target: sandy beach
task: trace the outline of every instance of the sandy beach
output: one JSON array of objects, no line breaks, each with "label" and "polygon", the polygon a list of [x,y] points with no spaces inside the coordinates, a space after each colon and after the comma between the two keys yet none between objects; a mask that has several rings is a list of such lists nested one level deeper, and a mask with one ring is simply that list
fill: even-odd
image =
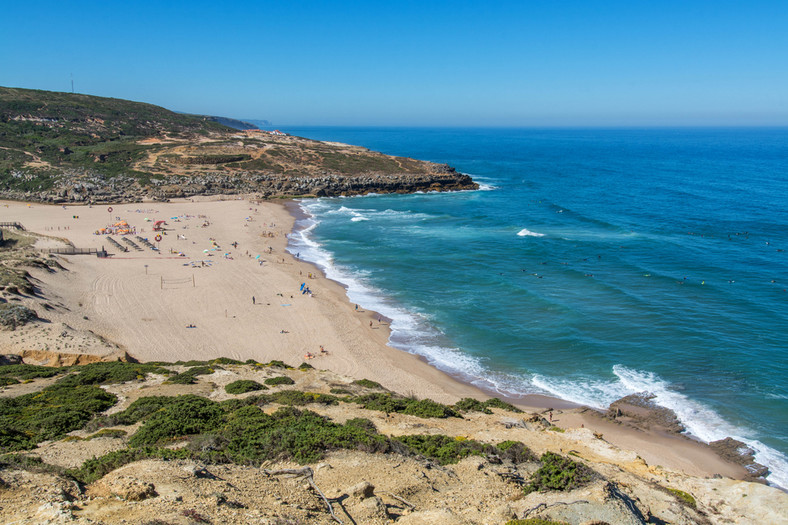
[{"label": "sandy beach", "polygon": [[[349,303],[343,286],[327,279],[313,266],[286,253],[287,239],[295,220],[282,203],[210,198],[163,203],[152,202],[105,206],[52,206],[14,202],[0,202],[0,222],[19,222],[29,231],[50,237],[37,242],[40,248],[58,248],[69,244],[77,248],[106,249],[113,255],[104,259],[91,255],[58,255],[59,261],[66,270],[53,273],[30,270],[50,308],[38,314],[51,321],[51,326],[65,326],[76,331],[91,331],[141,361],[203,360],[222,356],[264,362],[276,359],[295,366],[307,360],[312,366],[349,377],[371,379],[398,393],[452,404],[462,397],[487,398],[489,394],[438,371],[418,357],[387,346],[390,331],[375,313]],[[549,398],[535,396],[511,401],[523,408],[541,412],[553,407],[554,424],[563,428],[586,428],[602,434],[606,441],[637,454],[648,463],[698,476],[720,475],[741,479],[747,474],[742,467],[723,460],[706,446],[681,436],[643,431],[604,419],[598,413]],[[26,349],[101,354],[109,351],[106,345],[92,345],[89,340],[64,346],[57,330],[29,333],[22,331],[0,332],[0,353],[11,353]],[[126,236],[141,248],[122,252],[96,231],[124,221],[137,233]],[[152,231],[156,220],[166,220],[165,231]],[[159,251],[144,246],[134,235],[148,239]],[[302,294],[302,284],[312,292]],[[129,246],[115,235],[122,246]]]}]

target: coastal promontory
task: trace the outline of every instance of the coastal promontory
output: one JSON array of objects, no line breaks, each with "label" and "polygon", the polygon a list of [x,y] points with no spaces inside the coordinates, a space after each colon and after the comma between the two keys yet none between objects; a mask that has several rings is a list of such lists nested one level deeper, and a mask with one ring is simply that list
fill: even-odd
[{"label": "coastal promontory", "polygon": [[450,166],[374,152],[362,147],[318,141],[255,129],[238,130],[221,124],[222,119],[176,113],[154,105],[111,98],[13,88],[0,88],[0,189],[6,197],[18,200],[58,203],[107,203],[224,194],[258,194],[263,197],[345,196],[372,193],[404,193],[477,189],[478,185],[467,175],[457,172]]}]

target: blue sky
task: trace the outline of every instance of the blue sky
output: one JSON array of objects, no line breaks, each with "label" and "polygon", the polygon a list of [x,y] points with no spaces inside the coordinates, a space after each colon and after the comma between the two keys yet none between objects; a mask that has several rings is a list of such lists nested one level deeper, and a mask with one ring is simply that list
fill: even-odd
[{"label": "blue sky", "polygon": [[526,1],[467,2],[461,1],[365,2],[259,1],[239,2],[88,2],[5,2],[0,37],[0,85],[70,92],[72,73],[76,92],[148,102],[179,111],[269,120],[278,125],[550,126],[788,125],[788,1]]}]

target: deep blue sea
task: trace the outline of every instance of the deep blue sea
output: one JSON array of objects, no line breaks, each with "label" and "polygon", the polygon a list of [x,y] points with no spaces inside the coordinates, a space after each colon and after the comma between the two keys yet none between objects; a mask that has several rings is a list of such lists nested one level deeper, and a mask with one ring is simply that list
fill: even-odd
[{"label": "deep blue sea", "polygon": [[655,402],[674,410],[691,435],[706,442],[732,436],[754,447],[757,460],[771,468],[770,482],[788,488],[788,157],[788,129],[461,129],[291,128],[282,131],[314,139],[345,142],[392,154],[446,163],[471,176],[484,187],[479,191],[315,199],[300,203],[310,217],[291,241],[291,250],[323,267],[328,276],[347,285],[350,300],[393,319],[391,345],[424,356],[430,363],[465,380],[512,397],[535,392],[601,408],[624,395],[646,391],[655,394]]}]

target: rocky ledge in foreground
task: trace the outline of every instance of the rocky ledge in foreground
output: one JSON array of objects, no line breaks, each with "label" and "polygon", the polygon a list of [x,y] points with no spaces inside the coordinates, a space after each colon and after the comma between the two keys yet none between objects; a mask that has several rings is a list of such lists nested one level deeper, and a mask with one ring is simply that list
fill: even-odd
[{"label": "rocky ledge in foreground", "polygon": [[640,458],[612,445],[588,429],[564,429],[553,426],[539,413],[526,414],[499,400],[464,399],[451,406],[397,395],[368,380],[353,380],[303,364],[295,368],[280,361],[265,363],[224,359],[170,363],[99,362],[80,366],[41,367],[28,364],[0,365],[0,491],[0,521],[30,523],[141,523],[152,525],[199,523],[249,523],[495,525],[530,523],[585,524],[635,524],[777,523],[788,511],[788,495],[768,486],[721,478],[698,478],[647,464]]}]

